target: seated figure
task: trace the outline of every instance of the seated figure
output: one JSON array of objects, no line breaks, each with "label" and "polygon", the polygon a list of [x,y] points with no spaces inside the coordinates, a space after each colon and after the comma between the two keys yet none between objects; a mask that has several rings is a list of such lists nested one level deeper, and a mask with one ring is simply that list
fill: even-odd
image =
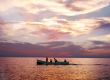
[{"label": "seated figure", "polygon": [[52,63],[52,59],[50,59],[51,64]]},{"label": "seated figure", "polygon": [[65,60],[64,58],[64,62],[67,62],[66,58]]},{"label": "seated figure", "polygon": [[57,59],[54,58],[55,63],[58,62]]}]

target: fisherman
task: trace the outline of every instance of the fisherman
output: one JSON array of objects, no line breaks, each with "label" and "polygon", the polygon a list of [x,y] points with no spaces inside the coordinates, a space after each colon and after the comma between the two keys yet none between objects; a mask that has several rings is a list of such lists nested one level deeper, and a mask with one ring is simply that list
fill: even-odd
[{"label": "fisherman", "polygon": [[51,64],[52,63],[52,59],[50,59]]},{"label": "fisherman", "polygon": [[48,57],[46,57],[46,64],[48,61]]},{"label": "fisherman", "polygon": [[54,58],[55,63],[58,62],[57,59]]},{"label": "fisherman", "polygon": [[66,58],[65,60],[64,58],[64,62],[67,62]]}]

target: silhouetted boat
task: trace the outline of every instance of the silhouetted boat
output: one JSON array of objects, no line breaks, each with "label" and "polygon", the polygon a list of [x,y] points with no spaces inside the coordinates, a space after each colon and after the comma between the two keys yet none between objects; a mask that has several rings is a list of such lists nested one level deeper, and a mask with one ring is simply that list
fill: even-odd
[{"label": "silhouetted boat", "polygon": [[69,65],[69,62],[58,62],[60,61],[56,62],[48,62],[41,60],[37,60],[37,65]]}]

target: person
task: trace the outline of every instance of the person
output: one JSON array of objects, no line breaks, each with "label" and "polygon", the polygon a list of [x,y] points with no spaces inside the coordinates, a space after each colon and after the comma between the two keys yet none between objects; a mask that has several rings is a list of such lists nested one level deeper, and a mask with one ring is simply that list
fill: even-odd
[{"label": "person", "polygon": [[46,57],[46,64],[48,61],[48,57]]},{"label": "person", "polygon": [[50,59],[51,64],[52,63],[52,59]]},{"label": "person", "polygon": [[65,58],[64,62],[67,62]]},{"label": "person", "polygon": [[57,59],[54,58],[55,63],[58,62]]}]

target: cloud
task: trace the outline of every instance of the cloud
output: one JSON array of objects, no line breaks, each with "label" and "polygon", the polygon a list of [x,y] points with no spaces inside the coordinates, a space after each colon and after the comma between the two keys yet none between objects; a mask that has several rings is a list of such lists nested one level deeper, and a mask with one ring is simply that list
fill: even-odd
[{"label": "cloud", "polygon": [[[16,43],[1,43],[0,41],[0,56],[37,56],[44,57],[42,56],[57,57],[69,57],[73,56],[78,57],[82,56],[83,49],[79,46],[72,44],[74,43],[61,41],[56,41],[54,42],[50,42],[38,44],[33,44],[35,45],[31,44],[28,44],[24,43],[26,44]],[[45,46],[44,46],[45,44],[49,44]]]},{"label": "cloud", "polygon": [[95,41],[93,40],[99,41],[108,42],[109,44],[110,40],[110,34],[105,35],[100,36],[92,37],[88,40]]},{"label": "cloud", "polygon": [[41,57],[47,56],[52,57],[110,57],[110,50],[107,48],[100,48],[88,49],[88,50],[81,47],[82,46],[76,45],[73,43],[65,41],[55,41],[53,42],[49,42],[37,44],[33,44],[25,43],[26,44],[18,43],[1,43],[0,41],[0,56],[32,56],[36,57],[34,56]]},{"label": "cloud", "polygon": [[[0,42],[6,42],[17,43],[17,42],[24,43],[30,43],[34,44],[42,42],[55,41],[62,41],[68,40],[74,42],[76,39],[79,43],[76,42],[76,44],[80,44],[81,40],[83,45],[80,46],[84,47],[88,54],[87,55],[90,53],[95,55],[95,53],[102,54],[107,54],[109,53],[109,49],[110,47],[108,45],[110,42],[110,36],[109,32],[110,28],[110,17],[88,18],[90,19],[85,18],[76,20],[70,20],[70,16],[72,19],[73,17],[81,15],[81,14],[84,15],[88,13],[92,13],[102,9],[103,8],[109,6],[110,2],[110,0],[64,0],[18,0],[11,0],[13,1],[7,0],[0,0]],[[64,45],[56,47],[51,47],[54,49],[62,48],[66,46]],[[67,55],[68,53],[68,49],[66,53],[66,51],[62,52],[61,56],[62,55]],[[47,51],[47,54],[48,52],[51,56],[50,52]],[[68,19],[65,19],[65,17],[68,17]],[[84,41],[86,43],[83,43],[83,39]],[[39,52],[43,52],[41,51],[36,51]],[[55,51],[54,51],[54,52],[58,53]]]},{"label": "cloud", "polygon": [[[89,34],[94,30],[98,28],[102,27],[102,25],[104,24],[100,23],[100,21],[110,23],[109,18],[105,19],[107,18],[102,18],[94,19],[96,18],[86,19],[81,19],[78,21],[68,21],[64,19],[58,19],[54,18],[49,20],[46,19],[41,22],[22,22],[24,21],[20,22],[16,23],[17,22],[13,23],[7,23],[4,25],[2,25],[1,32],[3,32],[2,36],[4,36],[4,40],[5,39],[12,42],[14,41],[25,42],[32,43],[36,43],[46,41],[61,40],[70,39],[71,41],[71,38],[78,37],[85,35],[88,35]],[[89,39],[91,40],[95,40],[95,36],[94,38],[93,36],[92,38]],[[105,39],[107,39],[101,37],[100,40]],[[96,38],[96,39],[100,39],[98,38]]]},{"label": "cloud", "polygon": [[94,46],[86,50],[87,51],[89,55],[99,55],[105,57],[106,55],[106,57],[110,55],[110,43],[108,43],[100,41],[92,41],[93,45]]},{"label": "cloud", "polygon": [[84,55],[91,57],[110,57],[110,43],[108,42],[101,41],[97,40],[92,40],[94,41],[87,41],[84,43],[82,44],[84,45],[79,45],[83,47],[85,54]]},{"label": "cloud", "polygon": [[110,42],[110,38],[109,37],[110,35],[108,33],[107,35],[95,36],[89,36],[89,38],[85,38],[87,39],[83,42],[80,42],[82,43],[78,45],[81,45],[83,48],[88,49],[98,49],[96,48],[101,49],[99,48],[106,49],[106,48],[109,49],[110,47],[109,48]]},{"label": "cloud", "polygon": [[[39,21],[39,19],[48,18],[56,16],[58,17],[62,15],[67,16],[75,16],[80,14],[84,14],[96,11],[102,9],[104,7],[108,6],[110,1],[110,0],[96,0],[98,1],[94,0],[27,0],[29,1],[25,0],[11,0],[13,1],[7,0],[1,0],[0,7],[0,13],[3,13],[1,14],[0,15],[0,16],[4,18],[7,22],[7,20],[10,21],[18,21],[25,20],[23,21],[28,20],[33,21],[37,21],[37,17]],[[41,17],[38,16],[43,16]],[[6,6],[7,4],[7,8]],[[13,18],[11,18],[12,16]],[[13,16],[14,14],[14,17]]]},{"label": "cloud", "polygon": [[47,39],[50,40],[54,40],[59,39],[65,37],[66,37],[66,34],[68,37],[69,33],[70,32],[60,32],[62,31],[55,29],[57,30],[53,29],[50,29],[44,28],[40,30],[40,33],[46,34],[47,35]]},{"label": "cloud", "polygon": [[[104,7],[108,6],[110,1],[108,0],[109,1],[103,0],[96,0],[98,1],[94,0],[58,0],[56,1],[62,4],[68,9],[71,11],[75,12],[73,13],[71,13],[67,15],[72,15],[76,13],[77,14],[83,14],[91,12],[98,10],[99,10]],[[94,9],[93,7],[94,5]]]}]

